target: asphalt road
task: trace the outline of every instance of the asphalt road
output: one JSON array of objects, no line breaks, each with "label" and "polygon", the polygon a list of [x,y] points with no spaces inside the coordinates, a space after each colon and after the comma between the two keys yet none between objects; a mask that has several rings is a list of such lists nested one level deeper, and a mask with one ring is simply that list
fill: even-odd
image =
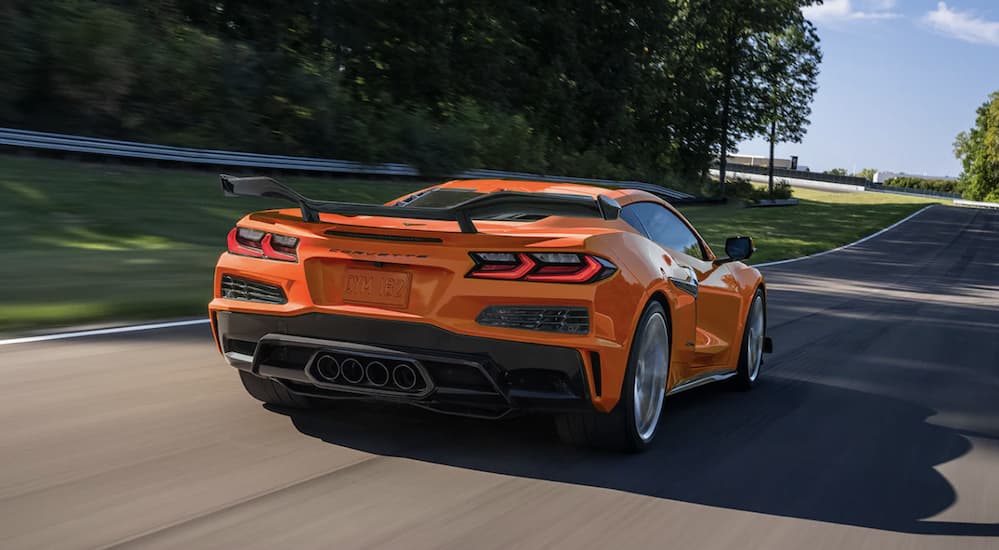
[{"label": "asphalt road", "polygon": [[244,395],[235,373],[218,358],[205,326],[0,347],[0,547],[13,549],[114,547],[171,548],[762,548],[992,548],[999,543],[999,212],[936,207],[881,236],[844,251],[765,269],[770,285],[770,325],[777,352],[766,363],[761,385],[749,393],[711,386],[668,399],[661,439],[650,452],[632,457],[581,451],[559,445],[549,424],[538,417],[496,422],[457,419],[411,409],[340,406],[325,415],[270,411]]}]

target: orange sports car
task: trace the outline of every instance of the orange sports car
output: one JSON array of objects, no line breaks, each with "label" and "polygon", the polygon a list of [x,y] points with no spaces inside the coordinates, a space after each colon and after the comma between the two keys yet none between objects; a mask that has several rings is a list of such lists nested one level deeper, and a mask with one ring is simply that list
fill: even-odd
[{"label": "orange sports car", "polygon": [[758,377],[763,355],[772,347],[766,333],[766,292],[761,272],[742,263],[755,250],[749,237],[728,238],[725,258],[718,258],[688,222],[648,184],[614,189],[576,184],[497,180],[452,181],[418,191],[380,206],[309,199],[270,178],[220,176],[226,196],[261,196],[290,201],[298,207],[249,213],[228,233],[228,249],[217,262],[210,314],[217,345],[253,398],[283,407],[309,407],[329,400],[366,399],[404,403],[451,414],[496,418],[521,411],[554,413],[559,435],[572,443],[635,451],[645,449],[655,438],[665,396],[710,382],[731,379],[748,389]]}]

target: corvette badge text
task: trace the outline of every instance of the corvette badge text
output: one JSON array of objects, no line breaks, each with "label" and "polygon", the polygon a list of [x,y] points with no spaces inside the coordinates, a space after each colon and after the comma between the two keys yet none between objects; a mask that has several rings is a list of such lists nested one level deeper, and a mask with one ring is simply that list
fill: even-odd
[{"label": "corvette badge text", "polygon": [[329,248],[330,252],[338,253],[360,257],[377,257],[382,258],[386,257],[403,258],[426,258],[429,256],[425,254],[400,254],[381,252],[381,253],[334,248]]}]

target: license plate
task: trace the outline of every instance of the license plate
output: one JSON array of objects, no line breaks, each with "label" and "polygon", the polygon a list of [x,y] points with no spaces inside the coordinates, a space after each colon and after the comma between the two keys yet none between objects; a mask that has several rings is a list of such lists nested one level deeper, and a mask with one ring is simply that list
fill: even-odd
[{"label": "license plate", "polygon": [[345,279],[343,291],[343,301],[348,302],[365,304],[386,305],[400,307],[407,307],[411,282],[411,273],[348,268],[345,273]]}]

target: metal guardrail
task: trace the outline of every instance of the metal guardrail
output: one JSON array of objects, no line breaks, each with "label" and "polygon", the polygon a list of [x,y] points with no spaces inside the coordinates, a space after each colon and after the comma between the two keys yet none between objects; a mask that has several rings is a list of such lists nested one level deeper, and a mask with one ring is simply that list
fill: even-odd
[{"label": "metal guardrail", "polygon": [[[864,178],[852,176],[846,176],[780,168],[774,167],[774,178],[791,178],[825,182],[861,186],[866,186],[870,181]],[[752,173],[763,175],[768,175],[768,168],[765,166],[756,166],[728,163],[726,171]]]},{"label": "metal guardrail", "polygon": [[[269,169],[357,175],[380,175],[396,177],[417,177],[421,175],[415,167],[399,163],[381,163],[369,164],[352,161],[291,156],[267,155],[252,153],[178,147],[16,129],[0,128],[0,146],[16,147],[111,157],[140,159],[225,167],[265,168]],[[537,181],[576,183],[637,188],[646,187],[679,202],[691,202],[699,200],[694,195],[642,182],[556,176],[530,173],[477,169],[452,176],[458,179],[525,179]]]},{"label": "metal guardrail", "polygon": [[80,153],[111,157],[144,159],[196,164],[237,167],[266,168],[350,174],[366,174],[400,176],[419,176],[419,172],[414,168],[404,164],[365,164],[356,162],[302,157],[267,155],[250,153],[177,147],[40,132],[2,128],[0,132],[0,145]]},{"label": "metal guardrail", "polygon": [[[865,178],[853,176],[845,176],[779,168],[774,167],[774,178],[788,178],[849,185],[856,186],[863,186],[866,190],[883,192],[960,199],[962,195],[955,193],[943,192],[914,188],[890,186],[871,182]],[[768,167],[753,166],[729,163],[726,169],[730,172],[737,172],[768,175]]]},{"label": "metal guardrail", "polygon": [[922,189],[917,188],[899,187],[869,182],[866,190],[890,193],[901,193],[934,197],[956,199],[961,199],[962,195],[955,193]]},{"label": "metal guardrail", "polygon": [[[793,186],[803,187],[838,192],[859,192],[866,191],[866,188],[862,186],[842,183],[836,183],[817,180],[805,180],[796,178],[780,177],[774,177],[775,183],[785,182]],[[732,181],[736,179],[747,179],[752,182],[757,183],[766,184],[768,181],[767,175],[763,174],[744,172],[736,170],[728,170],[728,181]],[[717,178],[720,175],[718,169],[710,169],[708,173]]]},{"label": "metal guardrail", "polygon": [[995,203],[976,201],[964,200],[960,199],[956,199],[952,202],[958,206],[963,206],[994,209],[999,209],[999,203]]}]

